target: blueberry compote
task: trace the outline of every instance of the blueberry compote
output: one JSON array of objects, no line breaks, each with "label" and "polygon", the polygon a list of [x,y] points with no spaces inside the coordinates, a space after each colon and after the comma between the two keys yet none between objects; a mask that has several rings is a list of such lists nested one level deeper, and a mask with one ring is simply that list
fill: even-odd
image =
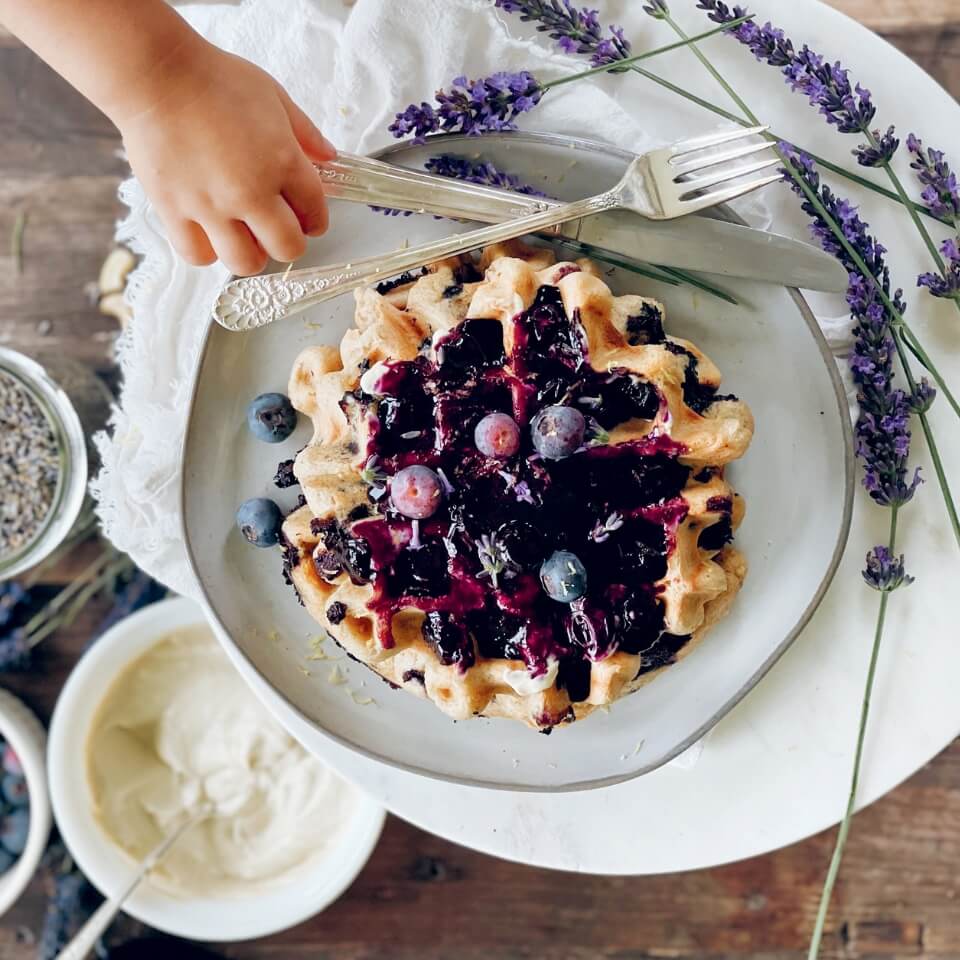
[{"label": "blueberry compote", "polygon": [[[588,697],[591,663],[619,650],[644,656],[643,665],[663,663],[675,655],[678,639],[664,634],[663,603],[654,584],[664,576],[675,533],[688,508],[680,495],[690,471],[677,460],[683,447],[654,432],[638,440],[610,445],[608,431],[631,420],[654,420],[663,401],[655,386],[624,370],[594,371],[588,363],[586,338],[577,316],[567,317],[556,286],[541,286],[531,307],[514,319],[512,353],[506,355],[502,325],[493,319],[467,319],[437,341],[433,355],[390,364],[378,383],[379,397],[355,395],[371,425],[367,459],[376,461],[378,478],[371,485],[371,515],[344,528],[323,529],[317,565],[325,577],[341,570],[375,587],[370,606],[378,620],[381,643],[392,646],[391,622],[397,610],[413,607],[424,611],[423,634],[441,662],[467,671],[479,657],[523,660],[533,677],[545,673],[552,657],[559,662],[558,682],[575,702]],[[587,425],[582,448],[561,460],[545,460],[531,444],[530,423],[544,406],[569,405],[583,412]],[[443,503],[429,518],[413,522],[396,511],[389,494],[391,477],[413,462],[429,466],[443,482]],[[538,577],[541,564],[558,550],[574,552],[587,571],[587,592],[569,604],[551,600]],[[473,432],[480,420],[492,412],[511,416],[520,429],[520,448],[511,456],[486,456],[477,448]],[[634,321],[630,338],[637,343],[663,342],[660,318],[655,311]]]}]

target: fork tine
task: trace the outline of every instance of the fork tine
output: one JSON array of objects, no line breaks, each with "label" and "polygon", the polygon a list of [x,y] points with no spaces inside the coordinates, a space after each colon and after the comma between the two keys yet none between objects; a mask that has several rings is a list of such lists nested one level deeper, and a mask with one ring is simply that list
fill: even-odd
[{"label": "fork tine", "polygon": [[753,143],[717,154],[709,154],[703,157],[678,163],[675,157],[668,162],[675,167],[676,178],[699,171],[706,168],[746,157],[775,147],[774,143],[767,141]]},{"label": "fork tine", "polygon": [[768,160],[764,160],[738,167],[728,167],[714,172],[705,176],[679,182],[676,184],[681,200],[689,198],[692,194],[747,175],[754,174],[777,165],[782,162],[777,156]]},{"label": "fork tine", "polygon": [[777,174],[729,187],[724,190],[712,191],[693,199],[679,201],[684,215],[725,203],[768,185],[782,181],[782,175]]},{"label": "fork tine", "polygon": [[740,139],[760,134],[769,130],[769,125],[761,125],[749,128],[734,128],[725,130],[715,134],[679,142],[669,149],[673,161],[694,152]]}]

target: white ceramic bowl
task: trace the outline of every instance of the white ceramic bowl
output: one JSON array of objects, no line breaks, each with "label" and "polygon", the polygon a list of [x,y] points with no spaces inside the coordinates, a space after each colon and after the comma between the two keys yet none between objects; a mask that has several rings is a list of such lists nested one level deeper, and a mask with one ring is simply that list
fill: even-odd
[{"label": "white ceramic bowl", "polygon": [[[115,625],[86,653],[71,675],[56,706],[49,734],[49,779],[54,815],[66,845],[89,880],[106,896],[117,896],[133,873],[134,862],[107,838],[93,817],[91,793],[86,775],[85,744],[96,710],[118,674],[170,631],[206,622],[197,605],[179,597],[151,605]],[[159,930],[194,940],[217,941],[243,940],[269,935],[303,921],[328,906],[346,890],[367,861],[381,834],[385,811],[358,790],[352,802],[352,815],[339,840],[324,860],[291,874],[288,881],[266,892],[252,891],[249,897],[177,898],[144,882],[127,902],[124,912]]]},{"label": "white ceramic bowl", "polygon": [[0,916],[14,904],[31,880],[45,851],[51,825],[51,812],[45,764],[46,734],[39,720],[20,700],[8,692],[0,689],[0,737],[8,743],[17,755],[22,765],[28,789],[30,820],[27,842],[23,852],[14,865],[0,876]]},{"label": "white ceramic bowl", "polygon": [[[353,322],[354,300],[348,295],[319,305],[301,316],[241,335],[211,325],[199,368],[184,451],[182,512],[185,539],[208,613],[231,657],[248,679],[264,679],[276,695],[263,698],[283,718],[293,709],[320,733],[310,744],[322,757],[328,737],[364,755],[416,773],[472,785],[517,790],[558,791],[602,787],[651,771],[689,747],[745,696],[790,645],[815,610],[834,573],[849,530],[854,481],[849,412],[836,364],[809,308],[797,292],[770,285],[716,278],[741,299],[735,307],[688,287],[663,286],[622,269],[604,270],[604,278],[616,292],[644,292],[665,302],[667,332],[693,340],[724,371],[724,386],[750,403],[758,426],[748,455],[728,469],[733,484],[744,497],[748,513],[735,541],[750,561],[750,574],[730,613],[692,654],[610,710],[544,736],[513,721],[476,719],[455,723],[430,703],[385,687],[361,664],[341,664],[354,688],[364,681],[378,708],[352,703],[307,658],[319,629],[282,580],[277,551],[251,549],[234,527],[235,506],[251,496],[269,496],[292,508],[298,490],[277,491],[272,482],[278,460],[293,456],[311,435],[305,421],[287,442],[267,448],[246,430],[244,412],[251,398],[267,390],[284,390],[296,355],[308,344],[336,344]],[[562,199],[588,196],[618,181],[629,156],[616,148],[549,135],[518,133],[480,138],[452,137],[390,150],[390,160],[419,168],[427,157],[443,152],[483,158]],[[362,206],[337,204],[336,230],[312,243],[302,265],[347,261],[447,234],[466,227],[430,217],[385,217]]]}]

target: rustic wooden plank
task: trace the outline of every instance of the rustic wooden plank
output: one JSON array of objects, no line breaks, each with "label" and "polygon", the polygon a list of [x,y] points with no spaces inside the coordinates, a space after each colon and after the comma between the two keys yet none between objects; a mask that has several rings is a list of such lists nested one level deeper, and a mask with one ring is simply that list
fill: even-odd
[{"label": "rustic wooden plank", "polygon": [[829,4],[876,31],[883,33],[914,33],[935,30],[960,24],[960,7],[955,0],[826,0]]}]

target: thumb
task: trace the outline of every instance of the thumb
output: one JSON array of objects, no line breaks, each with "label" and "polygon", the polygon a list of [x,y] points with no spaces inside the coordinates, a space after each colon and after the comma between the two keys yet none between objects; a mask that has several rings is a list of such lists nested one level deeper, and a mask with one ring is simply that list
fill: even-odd
[{"label": "thumb", "polygon": [[337,150],[324,136],[303,110],[294,102],[283,88],[278,85],[278,92],[288,116],[294,134],[306,156],[314,162],[322,162],[334,159],[337,154]]}]

